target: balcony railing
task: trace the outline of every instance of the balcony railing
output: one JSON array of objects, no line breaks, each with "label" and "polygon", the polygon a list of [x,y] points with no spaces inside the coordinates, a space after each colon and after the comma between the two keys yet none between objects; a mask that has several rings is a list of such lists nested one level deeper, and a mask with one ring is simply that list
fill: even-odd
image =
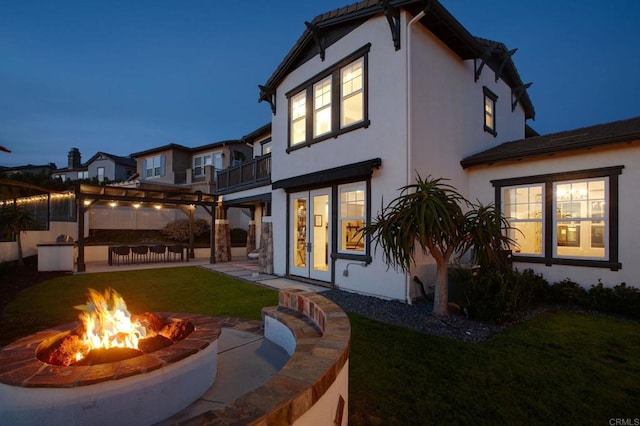
[{"label": "balcony railing", "polygon": [[239,189],[243,187],[263,183],[268,183],[271,176],[271,154],[267,154],[243,163],[217,172],[217,187],[218,191],[223,191]]}]

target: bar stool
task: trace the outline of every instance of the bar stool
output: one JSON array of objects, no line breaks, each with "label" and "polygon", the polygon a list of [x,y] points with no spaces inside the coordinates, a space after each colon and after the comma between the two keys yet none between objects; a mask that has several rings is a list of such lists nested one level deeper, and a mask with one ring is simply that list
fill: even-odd
[{"label": "bar stool", "polygon": [[120,260],[122,259],[126,261],[126,265],[130,263],[130,247],[128,246],[115,246],[117,247],[113,247],[113,254],[115,254],[115,261],[116,265],[120,265]]}]

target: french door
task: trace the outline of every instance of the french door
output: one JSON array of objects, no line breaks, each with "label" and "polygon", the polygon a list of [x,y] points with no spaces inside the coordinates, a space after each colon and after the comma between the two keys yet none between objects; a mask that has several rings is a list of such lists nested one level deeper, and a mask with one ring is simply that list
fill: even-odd
[{"label": "french door", "polygon": [[290,195],[289,269],[290,274],[322,281],[331,282],[330,249],[331,223],[330,219],[331,205],[331,187],[316,190],[294,193]]}]

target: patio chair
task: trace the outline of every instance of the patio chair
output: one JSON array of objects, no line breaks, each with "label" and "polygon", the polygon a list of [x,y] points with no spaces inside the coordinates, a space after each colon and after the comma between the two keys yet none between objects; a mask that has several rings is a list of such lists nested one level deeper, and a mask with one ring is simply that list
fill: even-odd
[{"label": "patio chair", "polygon": [[146,262],[148,261],[149,247],[146,245],[139,245],[135,246],[132,246],[131,249],[133,260],[134,263],[141,263]]},{"label": "patio chair", "polygon": [[125,261],[126,265],[130,263],[130,247],[128,246],[116,246],[112,248],[113,252],[114,256],[115,254],[115,265],[119,265],[121,260]]},{"label": "patio chair", "polygon": [[178,260],[178,257],[182,262],[184,259],[184,246],[181,244],[177,244],[175,245],[169,245],[167,248],[167,256],[169,261]]},{"label": "patio chair", "polygon": [[151,246],[150,245],[149,251],[150,249],[150,255],[153,261],[157,261],[166,259],[165,258],[166,246],[163,244],[159,244]]}]

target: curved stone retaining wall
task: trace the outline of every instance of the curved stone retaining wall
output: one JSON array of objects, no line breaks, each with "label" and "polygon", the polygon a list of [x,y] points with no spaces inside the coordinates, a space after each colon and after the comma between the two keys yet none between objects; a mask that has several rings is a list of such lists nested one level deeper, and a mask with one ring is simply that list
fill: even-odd
[{"label": "curved stone retaining wall", "polygon": [[263,316],[265,327],[265,337],[284,348],[291,356],[286,365],[265,385],[245,395],[221,410],[205,413],[190,420],[189,424],[206,424],[299,425],[346,425],[348,421],[348,374],[350,339],[351,332],[349,319],[339,306],[318,294],[294,289],[280,291],[278,307],[263,308]]}]

